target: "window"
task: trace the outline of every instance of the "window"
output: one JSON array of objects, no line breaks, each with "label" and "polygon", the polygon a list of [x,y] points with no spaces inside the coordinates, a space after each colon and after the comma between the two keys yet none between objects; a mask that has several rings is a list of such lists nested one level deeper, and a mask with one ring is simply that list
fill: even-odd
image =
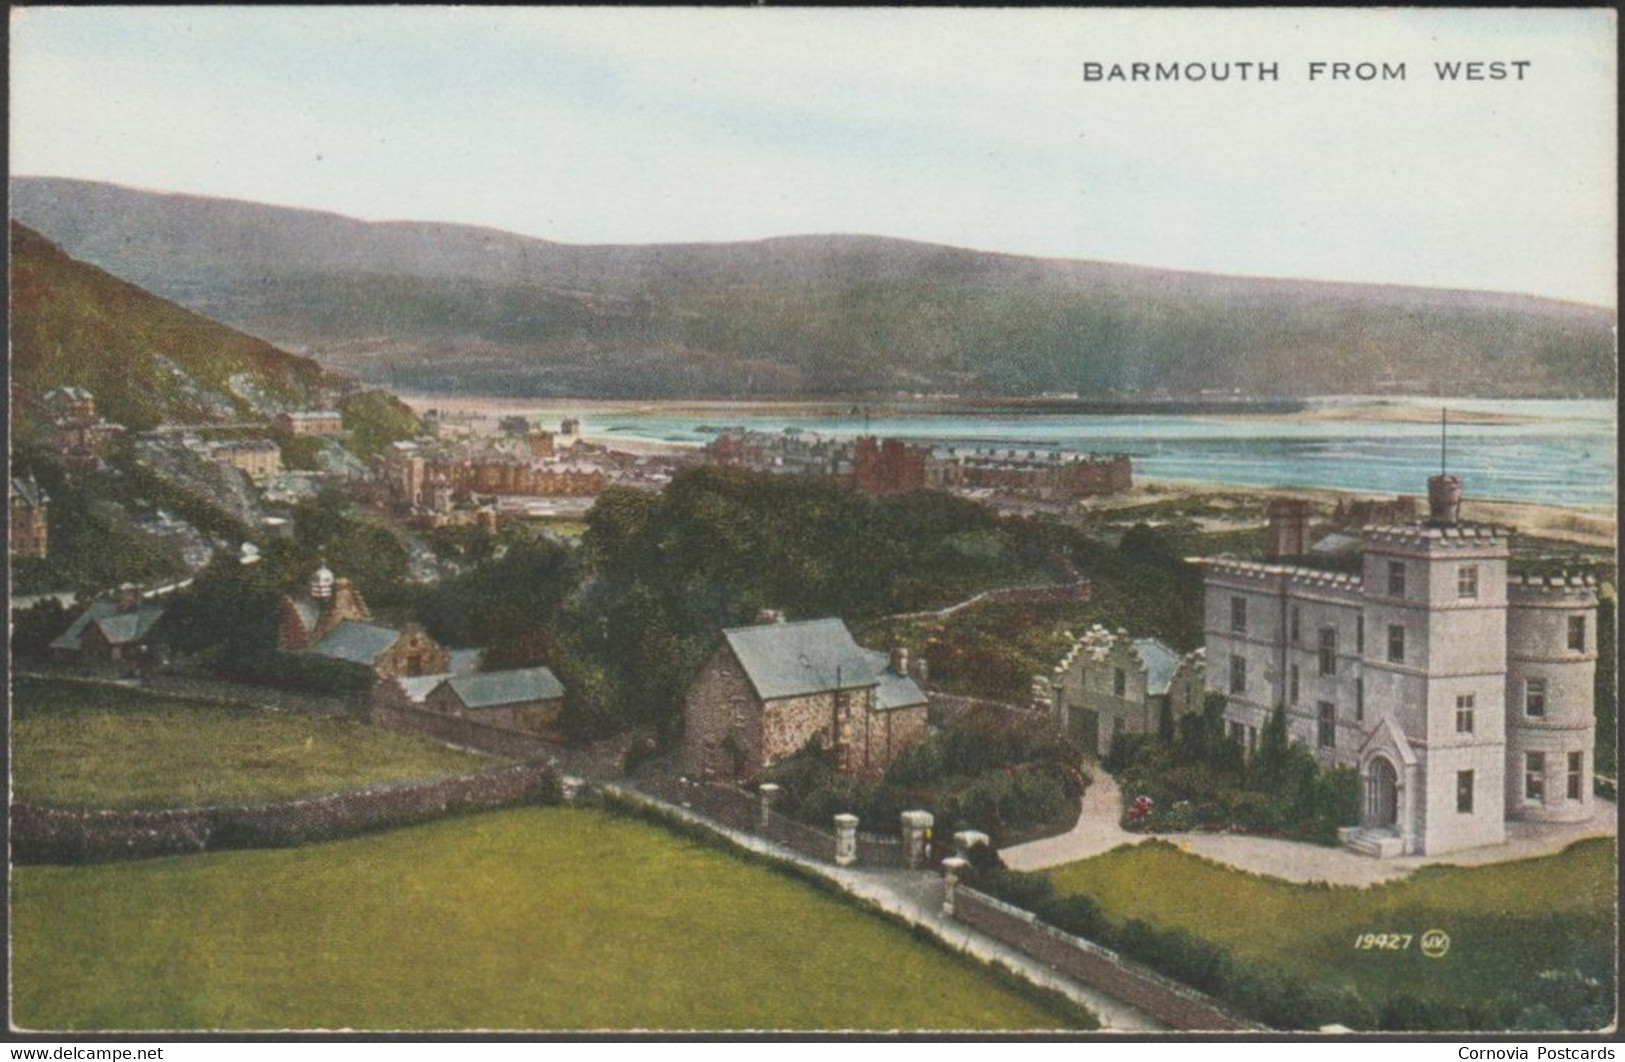
[{"label": "window", "polygon": [[1299,606],[1291,606],[1289,613],[1289,639],[1291,643],[1295,644],[1299,642],[1301,638],[1301,628],[1300,624],[1301,618]]},{"label": "window", "polygon": [[1335,675],[1337,667],[1337,632],[1335,628],[1327,627],[1319,629],[1318,653],[1319,673],[1323,676]]},{"label": "window", "polygon": [[1388,596],[1404,598],[1406,590],[1406,575],[1404,562],[1390,561],[1388,565]]},{"label": "window", "polygon": [[1525,689],[1524,708],[1526,716],[1535,717],[1544,717],[1546,713],[1546,681],[1542,678],[1528,678],[1525,683]]},{"label": "window", "polygon": [[1585,652],[1586,640],[1586,618],[1582,615],[1568,617],[1568,647],[1571,651],[1580,652]]},{"label": "window", "polygon": [[1457,598],[1473,599],[1478,597],[1478,567],[1474,565],[1464,565],[1457,570]]},{"label": "window", "polygon": [[1357,721],[1363,721],[1365,696],[1364,695],[1363,677],[1357,677],[1355,680],[1355,717]]},{"label": "window", "polygon": [[1357,616],[1356,631],[1356,653],[1363,655],[1365,651],[1365,626],[1363,614]]},{"label": "window", "polygon": [[1232,632],[1244,633],[1247,628],[1247,603],[1245,597],[1233,596],[1230,601],[1230,628]]},{"label": "window", "polygon": [[1527,752],[1525,760],[1525,800],[1533,802],[1543,802],[1545,789],[1544,780],[1545,765],[1543,752]]},{"label": "window", "polygon": [[1334,703],[1324,702],[1318,702],[1318,719],[1317,734],[1319,746],[1323,748],[1335,747],[1336,712]]},{"label": "window", "polygon": [[1241,722],[1231,721],[1228,725],[1228,736],[1231,741],[1239,743],[1243,740],[1244,726]]},{"label": "window", "polygon": [[1471,814],[1473,810],[1474,796],[1474,771],[1457,771],[1456,804],[1458,813]]},{"label": "window", "polygon": [[1231,656],[1230,661],[1230,693],[1235,694],[1245,693],[1247,687],[1246,664],[1245,659],[1239,656]]},{"label": "window", "polygon": [[1457,733],[1466,734],[1474,733],[1475,694],[1463,694],[1456,697],[1455,729]]},{"label": "window", "polygon": [[1298,665],[1294,664],[1290,666],[1289,677],[1289,695],[1290,703],[1297,704],[1300,694],[1300,669]]},{"label": "window", "polygon": [[1248,726],[1246,729],[1247,750],[1249,754],[1255,753],[1257,748],[1258,738],[1258,731],[1256,727]]},{"label": "window", "polygon": [[1113,674],[1113,695],[1118,698],[1124,698],[1126,695],[1126,672],[1121,668],[1115,668]]},{"label": "window", "polygon": [[1405,659],[1405,628],[1400,625],[1390,625],[1388,629],[1388,650],[1387,657],[1390,662],[1403,663]]},{"label": "window", "polygon": [[1567,798],[1572,801],[1579,801],[1583,799],[1583,764],[1584,752],[1577,751],[1568,753],[1567,790]]}]

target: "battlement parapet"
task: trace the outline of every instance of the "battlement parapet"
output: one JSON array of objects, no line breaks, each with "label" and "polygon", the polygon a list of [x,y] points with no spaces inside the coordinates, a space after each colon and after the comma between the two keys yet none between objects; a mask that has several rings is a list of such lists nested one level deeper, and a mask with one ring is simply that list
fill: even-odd
[{"label": "battlement parapet", "polygon": [[1432,550],[1465,547],[1471,548],[1487,546],[1504,545],[1514,533],[1511,528],[1493,524],[1465,522],[1451,525],[1413,524],[1397,524],[1370,526],[1364,529],[1363,538],[1366,545],[1398,545]]},{"label": "battlement parapet", "polygon": [[1594,605],[1597,601],[1597,580],[1589,574],[1565,574],[1551,576],[1523,574],[1510,575],[1508,581],[1508,597],[1511,602],[1532,601],[1570,600],[1583,605]]}]

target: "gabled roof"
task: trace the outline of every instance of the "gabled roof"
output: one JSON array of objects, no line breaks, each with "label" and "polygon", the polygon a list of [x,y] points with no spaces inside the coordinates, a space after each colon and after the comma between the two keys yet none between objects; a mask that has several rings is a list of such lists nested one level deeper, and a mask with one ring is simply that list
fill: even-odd
[{"label": "gabled roof", "polygon": [[307,595],[288,595],[285,599],[293,608],[307,633],[314,630],[320,618],[321,612],[321,607],[317,601]]},{"label": "gabled roof", "polygon": [[877,670],[871,653],[857,645],[842,620],[833,618],[789,623],[768,623],[724,630],[724,637],[760,698],[765,701],[845,689],[869,688],[878,684]]},{"label": "gabled roof", "polygon": [[447,684],[467,708],[495,707],[564,697],[565,689],[548,667],[533,668],[455,676],[447,680]]},{"label": "gabled roof", "polygon": [[471,674],[481,669],[484,648],[449,649],[448,673],[452,675],[462,675]]},{"label": "gabled roof", "polygon": [[889,668],[889,654],[875,651],[870,654],[875,660],[878,681],[875,707],[880,711],[928,704],[928,698],[911,677],[897,674]]},{"label": "gabled roof", "polygon": [[1145,667],[1148,695],[1166,694],[1177,671],[1181,659],[1177,652],[1153,637],[1133,640],[1134,650]]},{"label": "gabled roof", "polygon": [[422,704],[430,693],[431,693],[449,678],[449,674],[442,673],[428,676],[397,676],[394,680],[409,700],[415,704]]},{"label": "gabled roof", "polygon": [[64,633],[48,644],[51,649],[76,651],[82,648],[81,639],[84,630],[94,621],[115,615],[117,610],[113,603],[107,600],[98,600],[91,603],[70,625]]},{"label": "gabled roof", "polygon": [[32,508],[37,508],[49,501],[48,497],[31,476],[14,477],[10,483],[10,494],[17,499],[25,506]]},{"label": "gabled roof", "polygon": [[97,618],[94,622],[109,645],[121,645],[141,642],[150,632],[152,628],[165,613],[163,605],[143,604],[134,610]]},{"label": "gabled roof", "polygon": [[393,628],[352,620],[343,620],[309,648],[310,652],[327,657],[371,666],[377,658],[399,640],[403,632]]}]

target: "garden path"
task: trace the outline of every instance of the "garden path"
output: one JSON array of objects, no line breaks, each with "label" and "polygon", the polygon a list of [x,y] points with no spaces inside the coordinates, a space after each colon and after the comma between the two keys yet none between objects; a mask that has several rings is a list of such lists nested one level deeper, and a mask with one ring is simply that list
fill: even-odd
[{"label": "garden path", "polygon": [[1406,877],[1424,865],[1482,865],[1557,853],[1575,841],[1594,836],[1617,836],[1618,816],[1616,803],[1596,797],[1593,816],[1585,822],[1566,824],[1508,823],[1506,843],[1433,856],[1412,856],[1378,859],[1337,848],[1278,839],[1232,834],[1147,834],[1130,832],[1118,825],[1123,801],[1117,781],[1095,762],[1088,765],[1093,780],[1084,797],[1079,821],[1066,833],[1002,849],[999,856],[1014,870],[1035,871],[1095,856],[1119,846],[1157,837],[1192,853],[1249,872],[1299,883],[1324,882],[1336,885],[1365,886]]}]

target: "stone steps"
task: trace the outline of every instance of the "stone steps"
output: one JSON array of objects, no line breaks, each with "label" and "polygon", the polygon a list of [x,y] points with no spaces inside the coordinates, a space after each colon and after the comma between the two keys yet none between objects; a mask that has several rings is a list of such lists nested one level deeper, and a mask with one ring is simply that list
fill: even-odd
[{"label": "stone steps", "polygon": [[1389,829],[1373,829],[1352,827],[1339,830],[1339,839],[1343,846],[1352,852],[1374,858],[1388,858],[1402,855],[1402,842],[1397,832]]}]

